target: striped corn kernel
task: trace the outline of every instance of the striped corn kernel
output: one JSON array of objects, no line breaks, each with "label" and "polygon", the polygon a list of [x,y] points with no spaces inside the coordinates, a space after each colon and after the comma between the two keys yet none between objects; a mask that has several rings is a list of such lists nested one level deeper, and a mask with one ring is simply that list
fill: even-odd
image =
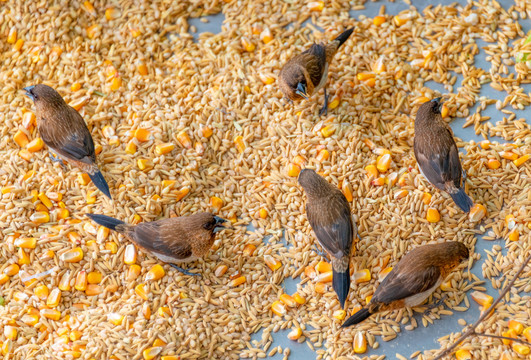
[{"label": "striped corn kernel", "polygon": [[156,281],[164,277],[165,273],[164,269],[161,265],[157,264],[150,269],[146,275],[146,281]]}]

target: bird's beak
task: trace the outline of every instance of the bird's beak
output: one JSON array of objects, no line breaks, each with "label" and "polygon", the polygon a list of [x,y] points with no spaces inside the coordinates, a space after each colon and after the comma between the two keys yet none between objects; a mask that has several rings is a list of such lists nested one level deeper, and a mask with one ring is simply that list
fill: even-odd
[{"label": "bird's beak", "polygon": [[225,226],[224,223],[230,223],[229,221],[220,217],[216,216],[214,216],[214,218],[216,222],[213,232],[216,233],[226,229],[232,229],[232,226]]},{"label": "bird's beak", "polygon": [[34,87],[35,86],[30,86],[22,89],[25,91],[25,95],[27,95],[30,99],[34,100],[34,96],[32,92],[32,91]]},{"label": "bird's beak", "polygon": [[430,101],[437,103],[436,104],[438,105],[438,109],[439,113],[440,113],[443,103],[444,105],[444,100],[443,102],[442,97],[437,97],[439,98],[435,98]]},{"label": "bird's beak", "polygon": [[299,82],[297,86],[297,88],[296,93],[305,99],[308,100],[309,96],[308,98],[307,92],[306,85],[303,85],[305,84]]}]

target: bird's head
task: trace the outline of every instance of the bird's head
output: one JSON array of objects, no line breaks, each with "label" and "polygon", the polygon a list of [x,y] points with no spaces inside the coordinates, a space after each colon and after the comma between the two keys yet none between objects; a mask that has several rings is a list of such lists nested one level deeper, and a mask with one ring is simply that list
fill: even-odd
[{"label": "bird's head", "polygon": [[434,121],[438,119],[442,119],[441,116],[441,110],[443,103],[442,98],[438,97],[424,103],[419,107],[415,120],[415,123],[423,123],[428,125]]},{"label": "bird's head", "polygon": [[197,229],[198,232],[202,232],[210,236],[216,233],[225,229],[230,229],[224,224],[230,222],[227,220],[222,218],[206,212],[197,213],[189,217],[189,223],[191,227]]},{"label": "bird's head", "polygon": [[318,174],[312,169],[302,169],[298,177],[298,181],[304,190],[307,195],[311,197],[314,196],[319,196],[320,194],[324,194],[329,190],[330,184],[322,177]]},{"label": "bird's head", "polygon": [[64,104],[64,100],[58,92],[49,86],[42,84],[35,85],[29,86],[23,89],[25,93],[35,104],[37,106],[41,104],[53,105],[56,104]]},{"label": "bird's head", "polygon": [[439,98],[435,98],[430,101],[429,102],[431,110],[434,114],[441,114],[442,105],[444,104],[444,101],[442,101],[442,97],[437,97]]},{"label": "bird's head", "polygon": [[283,68],[280,75],[280,87],[285,96],[291,100],[308,99],[310,95],[308,93],[309,90],[303,67],[294,64],[289,64]]}]

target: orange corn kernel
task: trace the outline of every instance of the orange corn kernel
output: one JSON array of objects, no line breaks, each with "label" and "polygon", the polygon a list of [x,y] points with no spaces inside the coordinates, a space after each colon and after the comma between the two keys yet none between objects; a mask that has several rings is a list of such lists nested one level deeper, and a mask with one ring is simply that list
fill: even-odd
[{"label": "orange corn kernel", "polygon": [[93,16],[96,16],[96,11],[93,5],[89,1],[85,1],[83,4],[87,12]]},{"label": "orange corn kernel", "polygon": [[128,244],[124,252],[124,263],[130,265],[136,263],[137,258],[137,254],[136,247],[132,244]]},{"label": "orange corn kernel", "polygon": [[151,360],[157,357],[162,351],[162,347],[150,347],[146,349],[145,349],[142,354],[144,359],[147,360]]},{"label": "orange corn kernel", "polygon": [[17,40],[17,31],[15,27],[12,27],[9,32],[7,39],[7,43],[10,44],[15,44]]},{"label": "orange corn kernel", "polygon": [[287,294],[282,294],[279,299],[283,303],[287,306],[290,307],[295,307],[297,306],[297,302],[293,299],[293,297]]},{"label": "orange corn kernel", "polygon": [[396,200],[401,199],[407,196],[409,192],[406,190],[402,189],[397,191],[396,191],[394,195],[394,199]]},{"label": "orange corn kernel", "polygon": [[306,300],[306,299],[297,293],[296,293],[292,296],[296,303],[299,303],[297,304],[301,305],[305,304]]},{"label": "orange corn kernel", "polygon": [[138,168],[141,170],[150,170],[152,167],[153,169],[153,163],[148,159],[138,159],[137,162]]},{"label": "orange corn kernel", "polygon": [[8,282],[9,280],[9,276],[3,273],[1,274],[0,275],[0,285],[2,285]]},{"label": "orange corn kernel", "polygon": [[168,344],[162,340],[159,338],[158,338],[153,342],[153,346],[165,346]]},{"label": "orange corn kernel", "polygon": [[214,273],[216,277],[220,277],[225,274],[228,269],[228,266],[224,264],[221,264],[215,269]]},{"label": "orange corn kernel", "polygon": [[357,284],[367,282],[371,280],[371,274],[369,270],[368,269],[365,269],[358,271],[353,274],[355,283]]},{"label": "orange corn kernel", "polygon": [[329,150],[324,149],[320,151],[319,150],[318,156],[317,154],[316,160],[320,162],[323,162],[329,159],[330,155],[328,151]]},{"label": "orange corn kernel", "polygon": [[15,51],[19,51],[21,50],[23,45],[24,45],[24,40],[22,39],[18,39],[14,45],[14,49]]},{"label": "orange corn kernel", "polygon": [[187,133],[183,130],[178,133],[177,138],[181,145],[186,148],[188,149],[192,148],[192,142],[190,138]]},{"label": "orange corn kernel", "polygon": [[509,160],[514,161],[518,159],[518,155],[510,151],[502,151],[501,153],[500,151],[500,156],[505,159]]},{"label": "orange corn kernel", "polygon": [[479,144],[481,148],[486,150],[490,149],[490,141],[488,140],[484,140],[479,143]]},{"label": "orange corn kernel", "polygon": [[[176,198],[175,200],[176,202],[179,201],[185,197],[190,191],[191,190],[187,187],[183,187],[183,188],[175,192]],[[212,200],[211,203],[212,205]],[[221,206],[220,207],[221,209]]]},{"label": "orange corn kernel", "polygon": [[381,186],[385,185],[385,179],[384,177],[380,177],[378,178],[377,178],[371,181],[371,184],[375,186]]},{"label": "orange corn kernel", "polygon": [[156,281],[162,278],[165,274],[164,268],[161,265],[157,264],[150,269],[146,275],[146,280],[149,281]]},{"label": "orange corn kernel", "polygon": [[76,248],[69,250],[61,255],[61,260],[68,263],[74,263],[78,262],[82,260],[84,256],[83,250],[81,248],[77,247]]},{"label": "orange corn kernel", "polygon": [[530,347],[522,344],[513,343],[512,348],[515,352],[521,355],[529,355],[531,351]]},{"label": "orange corn kernel", "polygon": [[445,105],[443,105],[441,109],[441,115],[444,119],[445,118],[448,116],[449,112],[449,110],[447,106]]},{"label": "orange corn kernel", "polygon": [[269,85],[274,83],[275,82],[275,78],[270,75],[260,74],[259,77],[263,84],[265,85]]},{"label": "orange corn kernel", "polygon": [[518,167],[520,166],[528,160],[531,156],[531,155],[527,154],[520,157],[515,160],[513,160],[514,165]]},{"label": "orange corn kernel", "polygon": [[35,287],[34,292],[35,296],[41,300],[44,301],[48,298],[49,292],[49,290],[47,286],[45,285],[39,285]]},{"label": "orange corn kernel", "polygon": [[75,92],[76,91],[80,90],[82,87],[82,85],[81,84],[76,82],[71,85],[71,91]]},{"label": "orange corn kernel", "polygon": [[527,327],[523,330],[523,334],[529,343],[530,341],[531,343],[531,327]]},{"label": "orange corn kernel", "polygon": [[262,208],[258,211],[258,216],[262,219],[266,219],[268,215],[268,213],[266,209]]},{"label": "orange corn kernel", "polygon": [[[287,335],[288,339],[292,340],[293,341],[298,340],[302,335],[302,330],[300,327],[296,327]],[[282,315],[277,314],[277,315],[282,316]]]},{"label": "orange corn kernel", "polygon": [[353,196],[352,189],[350,185],[347,181],[343,181],[342,186],[342,191],[345,197],[348,202],[352,202],[353,200]]},{"label": "orange corn kernel", "polygon": [[457,360],[471,360],[472,358],[471,354],[468,350],[464,349],[459,349],[461,350],[456,351],[455,355]]},{"label": "orange corn kernel", "polygon": [[515,215],[509,214],[505,217],[505,223],[508,229],[511,230],[516,226],[516,220],[514,216]]},{"label": "orange corn kernel", "polygon": [[321,133],[323,137],[327,138],[331,136],[335,133],[336,129],[336,126],[333,124],[332,124],[324,126],[321,130]]},{"label": "orange corn kernel", "polygon": [[319,283],[324,283],[331,282],[333,277],[333,273],[332,271],[328,271],[330,272],[321,273],[317,276],[316,281]]},{"label": "orange corn kernel", "polygon": [[61,312],[57,310],[51,309],[47,309],[45,308],[40,310],[40,314],[44,317],[48,319],[56,321],[60,319],[61,315]]},{"label": "orange corn kernel", "polygon": [[77,290],[81,291],[85,291],[87,287],[87,276],[86,271],[83,270],[79,272],[76,278],[74,288]]},{"label": "orange corn kernel", "polygon": [[508,325],[509,328],[513,330],[514,330],[517,335],[521,335],[523,333],[524,329],[524,328],[523,324],[515,320],[509,320]]},{"label": "orange corn kernel", "polygon": [[81,185],[85,185],[89,184],[91,180],[88,174],[83,173],[78,175],[78,181],[80,184]]},{"label": "orange corn kernel", "polygon": [[160,156],[161,155],[166,154],[172,151],[175,147],[175,145],[170,143],[162,143],[164,144],[160,144],[156,145],[155,149],[155,153]]},{"label": "orange corn kernel", "polygon": [[52,203],[47,196],[47,195],[42,192],[41,191],[38,195],[39,200],[43,203],[42,204],[46,206],[46,208],[51,209],[53,208],[53,204]]},{"label": "orange corn kernel", "polygon": [[423,192],[422,200],[424,204],[429,205],[431,201],[432,197],[433,196],[429,193],[425,192],[424,194]]},{"label": "orange corn kernel", "polygon": [[[502,332],[502,336],[510,338],[516,338],[517,336],[516,332],[512,329],[508,329],[507,331]],[[506,339],[502,339],[503,344],[507,345],[511,345],[513,341],[511,340]]]},{"label": "orange corn kernel", "polygon": [[291,163],[289,164],[288,165],[287,172],[288,176],[293,177],[297,177],[299,174],[301,170],[301,167],[298,165]]},{"label": "orange corn kernel", "polygon": [[487,212],[486,208],[482,205],[480,204],[476,204],[470,209],[469,220],[472,222],[477,222],[481,220],[485,215],[486,217]]},{"label": "orange corn kernel", "polygon": [[231,286],[236,287],[234,286],[238,286],[244,283],[246,283],[246,277],[244,276],[239,276],[231,281]]},{"label": "orange corn kernel", "polygon": [[520,236],[518,231],[516,228],[509,233],[508,238],[511,241],[518,241]]},{"label": "orange corn kernel", "polygon": [[26,249],[35,249],[37,243],[37,239],[35,238],[18,238],[14,240],[14,246]]},{"label": "orange corn kernel", "polygon": [[210,200],[210,204],[215,210],[219,212],[223,205],[223,200],[216,196],[212,196]]},{"label": "orange corn kernel", "polygon": [[27,144],[27,150],[31,152],[35,152],[39,151],[44,147],[44,143],[42,139],[41,138],[37,138]]},{"label": "orange corn kernel", "polygon": [[312,266],[307,266],[304,271],[306,276],[311,279],[313,279],[317,277],[317,273],[314,267]]},{"label": "orange corn kernel", "polygon": [[27,146],[29,142],[28,138],[25,133],[22,130],[18,129],[13,138],[15,142],[16,143],[21,147],[25,147]]},{"label": "orange corn kernel", "polygon": [[150,139],[151,133],[149,130],[142,128],[137,128],[134,133],[134,137],[140,142],[146,142]]},{"label": "orange corn kernel", "polygon": [[286,307],[280,301],[276,301],[272,303],[271,308],[272,312],[277,315],[280,316],[284,316],[287,312]]},{"label": "orange corn kernel", "polygon": [[26,314],[22,316],[21,321],[27,325],[31,326],[35,326],[39,321],[40,315],[41,314],[37,312],[37,314]]},{"label": "orange corn kernel", "polygon": [[493,302],[493,298],[489,295],[485,293],[477,291],[474,291],[471,295],[472,299],[482,306],[490,306]]},{"label": "orange corn kernel", "polygon": [[434,223],[440,221],[440,215],[438,210],[430,207],[429,209],[428,207],[426,218],[429,222]]},{"label": "orange corn kernel", "polygon": [[256,47],[248,38],[244,37],[242,37],[241,40],[242,45],[245,51],[249,52],[253,52],[254,51]]},{"label": "orange corn kernel", "polygon": [[327,287],[326,289],[326,284],[322,282],[318,282],[317,284],[316,282],[314,289],[316,293],[322,294],[326,293]]},{"label": "orange corn kernel", "polygon": [[365,171],[367,171],[367,175],[368,177],[372,177],[376,178],[378,175],[378,171],[375,165],[369,165],[365,167]]},{"label": "orange corn kernel", "polygon": [[46,302],[47,306],[51,307],[55,307],[59,305],[61,298],[61,290],[57,289],[59,288],[54,288],[49,295]]},{"label": "orange corn kernel", "polygon": [[386,67],[384,62],[384,58],[380,56],[373,66],[373,70],[377,75],[386,71]]},{"label": "orange corn kernel", "polygon": [[15,264],[10,264],[12,265],[7,266],[3,271],[4,274],[8,276],[13,276],[17,274],[18,274],[19,270],[20,270],[19,265]]},{"label": "orange corn kernel", "polygon": [[330,263],[323,261],[319,261],[315,269],[316,270],[320,273],[331,272],[332,270],[332,266]]},{"label": "orange corn kernel", "polygon": [[58,288],[63,291],[70,291],[71,288],[70,283],[70,274],[69,272],[65,272],[61,278],[61,279],[58,285]]},{"label": "orange corn kernel", "polygon": [[113,324],[114,325],[118,326],[122,324],[124,317],[124,316],[117,313],[109,313],[107,316],[107,320]]},{"label": "orange corn kernel", "polygon": [[386,22],[386,20],[385,16],[383,16],[379,15],[379,16],[374,17],[373,22],[374,25],[379,26]]},{"label": "orange corn kernel", "polygon": [[301,167],[305,164],[306,160],[302,156],[298,155],[293,158],[292,163],[300,166]]},{"label": "orange corn kernel", "polygon": [[108,21],[115,19],[119,16],[119,12],[115,9],[111,7],[105,10],[105,16]]},{"label": "orange corn kernel", "polygon": [[146,65],[146,64],[141,61],[140,60],[137,64],[137,70],[139,74],[143,76],[148,75],[148,69]]},{"label": "orange corn kernel", "polygon": [[142,33],[140,29],[136,28],[131,28],[130,30],[131,34],[134,38],[139,37]]},{"label": "orange corn kernel", "polygon": [[31,129],[35,124],[36,120],[36,117],[34,113],[30,111],[26,111],[28,112],[25,112],[22,119],[22,123],[23,127],[27,129]]},{"label": "orange corn kernel", "polygon": [[247,256],[252,256],[254,253],[256,249],[256,246],[252,244],[248,244],[244,247],[243,252],[243,254]]},{"label": "orange corn kernel", "polygon": [[213,132],[211,128],[207,126],[202,126],[201,129],[201,133],[203,137],[208,138],[212,136]]},{"label": "orange corn kernel", "polygon": [[366,352],[367,350],[367,342],[365,337],[363,333],[361,332],[356,332],[355,336],[354,337],[354,352],[358,354],[362,354]]},{"label": "orange corn kernel", "polygon": [[135,293],[144,300],[148,300],[148,291],[147,293],[145,284],[138,284],[135,288]]},{"label": "orange corn kernel", "polygon": [[129,154],[135,154],[137,150],[137,146],[132,139],[131,141],[129,141],[125,149],[125,152]]},{"label": "orange corn kernel", "polygon": [[365,80],[371,79],[375,77],[375,74],[371,73],[363,72],[361,73],[359,73],[356,75],[358,80],[363,81],[367,81]]},{"label": "orange corn kernel", "polygon": [[308,8],[312,11],[321,11],[324,9],[324,5],[325,5],[323,1],[313,1],[307,4]]},{"label": "orange corn kernel", "polygon": [[98,25],[96,24],[93,25],[86,28],[87,37],[90,39],[93,39],[96,35],[98,29]]},{"label": "orange corn kernel", "polygon": [[260,40],[264,42],[266,44],[270,42],[274,39],[269,28],[265,28],[260,34]]},{"label": "orange corn kernel", "polygon": [[346,316],[346,311],[342,310],[335,310],[332,316],[338,320],[343,320]]},{"label": "orange corn kernel", "polygon": [[274,258],[273,256],[269,255],[264,255],[264,261],[269,268],[273,271],[275,271],[279,269],[282,265],[281,262]]},{"label": "orange corn kernel", "polygon": [[135,264],[134,264],[129,267],[126,278],[128,281],[132,281],[136,279],[140,274],[141,270],[141,268],[139,265]]},{"label": "orange corn kernel", "polygon": [[110,89],[111,91],[115,91],[119,89],[121,87],[122,83],[122,79],[121,77],[117,75],[118,76],[113,77],[111,81]]}]

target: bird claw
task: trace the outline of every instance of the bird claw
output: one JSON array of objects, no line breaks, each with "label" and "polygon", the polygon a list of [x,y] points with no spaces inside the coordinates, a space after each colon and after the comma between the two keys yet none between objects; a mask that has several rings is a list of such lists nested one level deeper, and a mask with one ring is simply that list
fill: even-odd
[{"label": "bird claw", "polygon": [[51,152],[49,152],[49,156],[52,162],[56,162],[60,163],[63,168],[66,168],[66,166],[62,159],[58,157],[55,153]]},{"label": "bird claw", "polygon": [[438,307],[443,304],[447,297],[446,293],[445,295],[444,293],[440,300],[437,301],[437,302],[430,305],[427,308],[424,312],[423,314],[427,314],[428,313],[432,310]]},{"label": "bird claw", "polygon": [[319,116],[327,115],[328,105],[328,96],[326,88],[324,90],[324,104],[322,108],[320,109]]},{"label": "bird claw", "polygon": [[463,179],[462,181],[464,184],[467,178],[467,174],[465,169],[462,170],[462,175]]},{"label": "bird claw", "polygon": [[174,264],[171,264],[169,265],[178,271],[186,275],[193,276],[201,276],[201,274],[197,273],[193,273]]},{"label": "bird claw", "polygon": [[315,249],[312,248],[311,251],[315,252],[318,255],[322,257],[326,260],[328,261],[328,259],[327,255],[324,251],[320,251],[317,246],[318,245],[314,244]]}]

